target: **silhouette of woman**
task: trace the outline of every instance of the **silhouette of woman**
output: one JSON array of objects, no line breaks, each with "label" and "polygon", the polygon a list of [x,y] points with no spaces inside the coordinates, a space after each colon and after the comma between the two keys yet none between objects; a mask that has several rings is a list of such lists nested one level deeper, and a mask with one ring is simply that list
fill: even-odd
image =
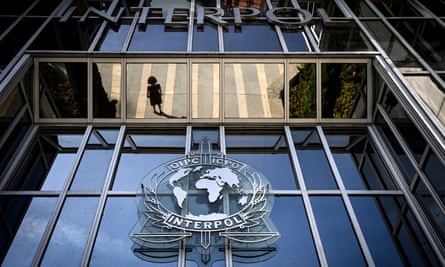
[{"label": "silhouette of woman", "polygon": [[157,83],[157,81],[156,77],[152,76],[151,75],[148,79],[147,94],[147,98],[150,98],[150,103],[153,108],[154,113],[157,113],[156,108],[156,106],[158,106],[159,112],[159,114],[163,114],[162,107],[162,90],[160,84]]}]

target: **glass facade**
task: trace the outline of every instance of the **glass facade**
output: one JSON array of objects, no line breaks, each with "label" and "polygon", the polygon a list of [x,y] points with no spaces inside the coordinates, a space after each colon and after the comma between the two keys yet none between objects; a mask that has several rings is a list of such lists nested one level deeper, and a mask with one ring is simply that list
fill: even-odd
[{"label": "glass facade", "polygon": [[[445,28],[445,5],[440,1],[305,0],[289,1],[260,0],[170,1],[106,0],[102,1],[38,0],[20,0],[0,7],[0,264],[5,266],[269,266],[278,264],[292,266],[445,266],[445,203],[444,199],[445,147],[445,101],[444,42],[440,37]],[[229,230],[216,232],[202,231],[196,236],[181,228],[182,237],[161,245],[149,246],[151,241],[135,242],[132,230],[145,212],[138,213],[138,205],[154,207],[142,181],[153,171],[170,162],[191,162],[198,154],[204,159],[217,155],[226,165],[242,163],[253,168],[255,173],[244,172],[247,177],[265,176],[269,184],[267,194],[268,205],[255,211],[279,237],[258,247],[252,240],[265,234],[262,224],[241,228],[236,238]],[[190,198],[171,209],[185,218],[194,211],[211,210],[214,215],[244,204],[230,199],[235,191],[218,196],[221,206],[209,200],[212,190],[208,188],[209,201],[200,197],[198,188],[191,191]],[[152,236],[173,237],[172,217],[157,218],[157,211],[147,209],[147,222],[163,225]],[[171,177],[171,191],[159,191],[159,199],[179,197]],[[247,198],[246,186],[236,191]],[[252,207],[267,200],[258,196]],[[217,180],[207,172],[205,182]],[[202,225],[210,229],[211,221],[203,220]],[[232,222],[214,220],[213,224]]]}]

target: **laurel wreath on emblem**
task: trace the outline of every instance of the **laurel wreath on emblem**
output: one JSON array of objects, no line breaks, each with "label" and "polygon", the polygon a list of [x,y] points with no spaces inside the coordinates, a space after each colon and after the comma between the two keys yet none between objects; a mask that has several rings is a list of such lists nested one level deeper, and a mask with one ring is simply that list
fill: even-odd
[{"label": "laurel wreath on emblem", "polygon": [[[223,228],[212,232],[220,232],[220,236],[239,242],[245,243],[262,242],[280,234],[273,232],[261,230],[260,232],[250,231],[250,229],[260,224],[262,220],[270,211],[266,209],[267,205],[267,200],[266,195],[269,188],[269,184],[264,185],[259,175],[255,172],[250,173],[245,170],[244,176],[250,181],[252,185],[251,200],[239,211],[235,214],[242,218],[243,222],[236,227],[230,228]],[[170,229],[174,228],[183,229],[179,227],[173,227],[165,222],[172,212],[163,206],[157,197],[156,189],[163,179],[163,173],[159,174],[155,174],[149,179],[150,183],[148,186],[141,184],[142,192],[144,196],[144,208],[143,213],[153,226],[157,227]],[[171,238],[162,242],[173,242],[191,235],[179,235],[175,237],[171,236]],[[159,240],[152,241],[144,239],[149,242],[159,242]],[[228,231],[236,228],[240,231]],[[198,230],[198,232],[210,232],[203,230]]]}]

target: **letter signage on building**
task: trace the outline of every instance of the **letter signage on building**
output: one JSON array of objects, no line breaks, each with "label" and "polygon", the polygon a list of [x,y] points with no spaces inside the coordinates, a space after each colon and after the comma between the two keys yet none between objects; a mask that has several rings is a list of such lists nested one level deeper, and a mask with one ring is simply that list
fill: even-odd
[{"label": "letter signage on building", "polygon": [[[217,255],[224,255],[224,249],[228,244],[238,251],[248,250],[251,255],[255,254],[254,250],[262,251],[254,259],[266,258],[264,251],[272,247],[279,236],[269,216],[273,203],[270,184],[266,178],[258,171],[247,164],[224,156],[220,153],[212,153],[192,153],[186,157],[171,161],[160,166],[148,173],[142,180],[138,197],[138,221],[133,228],[130,237],[134,241],[133,250],[137,256],[145,260],[152,261],[176,260],[174,252],[183,247],[189,250],[188,257],[201,265],[206,265],[218,260],[225,259]],[[164,256],[162,260],[154,254],[160,254]]]}]

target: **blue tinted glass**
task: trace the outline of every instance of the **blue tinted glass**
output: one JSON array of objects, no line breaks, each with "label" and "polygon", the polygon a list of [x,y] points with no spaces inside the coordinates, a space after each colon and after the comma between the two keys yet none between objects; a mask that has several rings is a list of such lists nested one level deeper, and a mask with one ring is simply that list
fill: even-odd
[{"label": "blue tinted glass", "polygon": [[394,267],[399,266],[404,266],[398,253],[392,237],[391,232],[387,227],[383,219],[383,215],[377,206],[376,200],[372,197],[353,197],[351,199],[355,212],[360,224],[360,226],[364,234],[369,248],[373,257],[376,266],[390,266]]},{"label": "blue tinted glass", "polygon": [[41,190],[62,190],[64,184],[71,170],[72,170],[73,164],[76,154],[72,153],[63,153],[57,155],[41,188]]},{"label": "blue tinted glass", "polygon": [[113,152],[113,150],[86,150],[82,158],[81,162],[74,178],[73,184],[71,186],[70,190],[101,190],[106,177],[106,176]]},{"label": "blue tinted glass", "polygon": [[361,189],[365,189],[362,179],[353,159],[352,155],[347,153],[332,153],[344,184],[347,189],[354,189],[358,190]]},{"label": "blue tinted glass", "polygon": [[136,197],[114,197],[108,199],[106,205],[98,232],[91,259],[90,266],[170,266],[177,266],[176,262],[165,264],[145,262],[134,255],[132,249],[133,241],[130,239],[129,234],[133,226],[137,221],[137,214]]},{"label": "blue tinted glass", "polygon": [[337,187],[329,165],[323,150],[300,150],[300,148],[297,152],[304,178],[306,184],[308,189],[337,189]]},{"label": "blue tinted glass", "polygon": [[95,212],[96,212],[97,198],[87,197],[73,197],[67,199],[64,206],[48,246],[42,262],[42,266],[80,266],[84,250]]},{"label": "blue tinted glass", "polygon": [[140,28],[138,27],[135,31],[128,50],[131,51],[187,51],[187,38],[188,34],[186,30],[175,30],[166,28],[163,24],[149,24],[144,28]]},{"label": "blue tinted glass", "polygon": [[337,266],[341,267],[348,266],[352,266],[356,267],[361,266],[366,266],[359,246],[347,214],[340,197],[325,197],[312,197],[311,200],[317,224],[326,254],[329,266]]},{"label": "blue tinted glass", "polygon": [[265,154],[238,154],[230,153],[226,156],[239,160],[248,164],[262,173],[270,182],[272,186],[272,189],[278,190],[289,189],[297,189],[295,180],[291,166],[289,157],[287,153]]},{"label": "blue tinted glass", "polygon": [[212,25],[204,25],[204,26],[203,30],[197,30],[197,29],[196,25],[194,28],[193,37],[193,51],[217,51],[219,50],[218,39],[218,32],[216,27]]},{"label": "blue tinted glass", "polygon": [[309,48],[303,33],[301,32],[293,32],[283,31],[283,36],[286,42],[287,47],[289,52],[304,52],[309,51]]},{"label": "blue tinted glass", "polygon": [[14,239],[4,260],[1,266],[30,266],[35,252],[40,241],[40,239],[45,229],[46,225],[56,201],[56,198],[34,198],[31,202]]},{"label": "blue tinted glass", "polygon": [[242,26],[241,30],[237,30],[233,27],[228,27],[226,32],[224,32],[224,41],[225,51],[282,51],[277,35],[273,27],[267,24],[257,25],[252,24],[248,25],[247,24]]},{"label": "blue tinted glass", "polygon": [[105,31],[105,33],[96,50],[103,51],[120,51],[122,48],[123,43],[125,40],[127,36],[130,25],[129,23],[122,23],[118,26],[108,26],[108,27]]},{"label": "blue tinted glass", "polygon": [[152,170],[158,166],[170,161],[178,158],[183,157],[183,154],[153,154],[131,153],[123,153],[120,158],[120,159],[115,179],[113,187],[113,190],[138,190],[140,187],[141,180]]},{"label": "blue tinted glass", "polygon": [[263,267],[272,266],[303,266],[307,267],[319,265],[306,215],[302,201],[300,197],[274,197],[274,206],[271,213],[272,220],[281,235],[276,244],[278,248],[276,254],[269,259],[263,262],[256,262],[253,258],[249,264],[243,264],[235,262],[233,266],[243,266],[247,267],[252,266],[259,266]]}]

